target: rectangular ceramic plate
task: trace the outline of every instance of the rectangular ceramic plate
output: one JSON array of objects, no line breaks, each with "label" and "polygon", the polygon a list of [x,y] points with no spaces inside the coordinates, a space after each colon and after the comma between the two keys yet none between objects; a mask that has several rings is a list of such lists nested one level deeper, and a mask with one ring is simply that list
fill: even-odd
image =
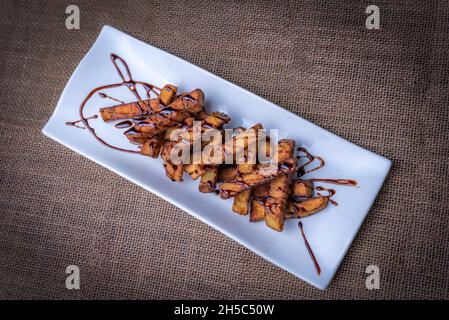
[{"label": "rectangular ceramic plate", "polygon": [[[230,237],[264,258],[318,288],[325,289],[330,282],[374,201],[391,166],[389,160],[357,146],[271,103],[190,63],[140,41],[109,26],[105,26],[93,46],[80,63],[67,84],[51,118],[43,129],[45,135],[163,198]],[[310,174],[309,177],[350,178],[358,181],[359,187],[336,186],[338,206],[329,206],[323,211],[304,220],[304,227],[323,273],[318,277],[298,230],[297,221],[291,220],[286,221],[285,230],[281,233],[271,230],[263,223],[250,223],[247,216],[239,216],[231,211],[232,200],[222,200],[214,194],[201,194],[197,189],[198,182],[186,177],[184,183],[175,183],[166,177],[160,160],[116,151],[100,144],[88,131],[65,125],[66,121],[79,120],[79,106],[88,93],[96,87],[121,81],[109,57],[112,52],[127,60],[134,79],[151,83],[161,87],[165,84],[172,83],[179,86],[180,92],[201,88],[206,93],[206,110],[226,111],[233,120],[228,127],[234,127],[259,122],[267,129],[278,128],[289,138],[296,139],[297,145],[306,147],[312,154],[321,155],[326,161],[326,166],[318,171]],[[90,122],[99,134],[112,144],[130,148],[129,144],[120,131],[99,119]],[[85,108],[86,117],[98,113],[98,108],[114,104],[115,102],[95,96]],[[105,90],[115,97],[127,101],[133,100],[128,90],[120,88]],[[152,204],[147,203],[149,211]]]}]

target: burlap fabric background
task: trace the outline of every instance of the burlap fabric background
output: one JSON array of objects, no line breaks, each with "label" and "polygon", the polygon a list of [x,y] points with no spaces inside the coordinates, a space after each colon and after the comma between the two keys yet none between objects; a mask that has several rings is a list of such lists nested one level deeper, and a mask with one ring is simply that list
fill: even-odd
[{"label": "burlap fabric background", "polygon": [[[449,3],[445,1],[400,1],[376,2],[381,8],[381,30],[370,31],[365,28],[365,9],[372,1],[178,1],[20,1],[0,0],[0,132],[1,136],[0,247],[0,298],[228,298],[323,299],[346,298],[378,299],[385,298],[449,298],[448,156],[449,126],[448,96],[449,48]],[[376,202],[329,288],[323,292],[313,288],[161,199],[43,136],[40,131],[49,118],[70,75],[96,38],[103,24],[109,24],[149,43],[168,51],[242,86],[347,139],[393,160],[394,166]],[[81,291],[65,290],[65,266],[76,263],[81,269]],[[372,264],[379,265],[381,272],[381,290],[368,291],[365,286],[365,267]],[[66,30],[65,7],[76,3],[81,9],[81,30]]]}]

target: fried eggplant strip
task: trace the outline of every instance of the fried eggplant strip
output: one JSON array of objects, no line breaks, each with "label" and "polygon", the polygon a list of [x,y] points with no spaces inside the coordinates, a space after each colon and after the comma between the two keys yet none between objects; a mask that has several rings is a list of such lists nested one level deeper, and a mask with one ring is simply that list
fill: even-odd
[{"label": "fried eggplant strip", "polygon": [[238,172],[242,174],[250,173],[254,170],[255,166],[255,164],[248,163],[244,163],[242,164],[238,164]]},{"label": "fried eggplant strip", "polygon": [[127,119],[144,116],[152,113],[156,113],[161,111],[170,103],[171,103],[177,92],[177,87],[173,85],[169,84],[162,88],[158,98],[150,99],[128,103],[118,105],[110,107],[100,108],[100,114],[103,120],[106,122],[124,119]]},{"label": "fried eggplant strip", "polygon": [[164,135],[164,140],[168,140],[169,141],[171,140],[171,136],[174,131],[175,130],[179,128],[179,126],[177,125],[173,125],[175,126],[168,127],[165,132]]},{"label": "fried eggplant strip", "polygon": [[159,95],[160,102],[165,106],[169,105],[172,101],[176,95],[177,91],[178,88],[176,86],[169,84],[163,87]]},{"label": "fried eggplant strip", "polygon": [[294,154],[294,150],[295,144],[294,140],[284,139],[278,142],[278,164],[258,164],[253,172],[246,174],[238,174],[234,180],[235,181],[222,183],[219,187],[220,191],[220,197],[224,199],[231,197],[240,192],[268,182],[279,176],[292,173],[297,170],[296,161]]},{"label": "fried eggplant strip", "polygon": [[234,165],[222,165],[219,167],[218,176],[218,180],[221,182],[229,182],[233,181],[236,177],[238,172],[237,167]]},{"label": "fried eggplant strip", "polygon": [[217,129],[220,129],[231,120],[229,116],[223,112],[219,112],[215,111],[216,112],[212,112],[205,117],[204,120],[204,124],[207,128],[207,126]]},{"label": "fried eggplant strip", "polygon": [[249,207],[251,194],[252,190],[248,189],[241,192],[237,194],[234,198],[234,200],[232,208],[233,211],[241,215],[247,215],[249,211]]},{"label": "fried eggplant strip", "polygon": [[[233,137],[228,141],[225,142],[223,146],[223,162],[226,163],[226,160],[230,158],[234,164],[235,163],[237,154],[244,154],[248,147],[248,143],[253,142],[253,143],[257,141],[257,134],[259,130],[263,130],[263,126],[260,123],[255,125],[248,129],[247,129]],[[250,137],[254,134],[253,136],[256,140],[251,142],[249,138]]]},{"label": "fried eggplant strip", "polygon": [[122,104],[110,107],[100,108],[100,114],[103,120],[103,121],[107,122],[124,119],[128,119],[150,113],[153,111],[151,105],[159,104],[159,99],[151,99]]},{"label": "fried eggplant strip", "polygon": [[193,180],[195,180],[199,177],[203,175],[206,171],[206,170],[205,166],[196,164],[186,164],[188,165],[184,165],[184,170],[190,175]]},{"label": "fried eggplant strip", "polygon": [[178,182],[182,181],[183,167],[181,164],[174,164],[170,162],[166,162],[168,163],[164,163],[164,167],[166,172],[167,177],[169,177],[172,181],[176,181]]},{"label": "fried eggplant strip", "polygon": [[162,146],[161,153],[161,158],[163,159],[164,163],[164,168],[166,172],[167,177],[168,177],[173,181],[182,181],[183,169],[183,165],[181,164],[173,164],[170,159],[170,154],[172,150],[177,143],[176,141],[165,141]]},{"label": "fried eggplant strip", "polygon": [[313,183],[312,181],[302,180],[294,180],[293,183],[292,190],[292,194],[291,194],[293,201],[297,202],[302,200],[311,198],[313,195]]},{"label": "fried eggplant strip", "polygon": [[144,134],[140,133],[133,128],[135,127],[131,127],[131,128],[125,131],[124,134],[128,139],[130,143],[134,144],[141,145],[146,141],[148,140],[148,136],[147,138]]},{"label": "fried eggplant strip", "polygon": [[257,154],[256,149],[252,149],[252,151],[249,147],[244,150],[244,157],[245,162],[237,164],[238,172],[241,174],[245,174],[250,173],[254,170],[256,166],[255,165],[257,161]]},{"label": "fried eggplant strip", "polygon": [[198,188],[200,192],[205,193],[210,193],[215,191],[216,184],[218,175],[218,168],[216,167],[212,167],[208,169],[207,169],[205,173],[201,176],[201,179]]},{"label": "fried eggplant strip", "polygon": [[288,210],[285,216],[286,219],[293,218],[300,218],[307,217],[316,213],[327,207],[329,201],[329,197],[320,196],[316,197],[313,197],[314,189],[313,182],[305,180],[295,180],[293,183],[291,198],[288,205]]},{"label": "fried eggplant strip", "polygon": [[155,158],[159,156],[164,140],[164,138],[163,134],[159,135],[148,139],[142,144],[140,152],[143,155],[149,156]]},{"label": "fried eggplant strip", "polygon": [[288,218],[302,218],[310,216],[326,208],[329,202],[329,197],[318,196],[298,202],[290,201],[288,208],[288,212],[286,216]]},{"label": "fried eggplant strip", "polygon": [[143,134],[148,138],[163,132],[170,127],[178,123],[199,112],[203,109],[204,101],[204,94],[200,89],[196,89],[188,94],[180,96],[176,99],[160,112],[152,115],[138,122],[134,127],[136,131]]},{"label": "fried eggplant strip", "polygon": [[282,232],[285,218],[284,215],[287,208],[290,191],[290,182],[291,178],[288,174],[277,177],[270,182],[269,191],[269,196],[265,199],[264,203],[265,211],[265,217],[266,225],[271,228],[277,231]]},{"label": "fried eggplant strip", "polygon": [[269,196],[269,188],[270,184],[268,183],[266,184],[258,185],[253,189],[252,196],[250,214],[250,222],[256,222],[261,221],[265,219],[265,207],[264,203],[265,199]]}]

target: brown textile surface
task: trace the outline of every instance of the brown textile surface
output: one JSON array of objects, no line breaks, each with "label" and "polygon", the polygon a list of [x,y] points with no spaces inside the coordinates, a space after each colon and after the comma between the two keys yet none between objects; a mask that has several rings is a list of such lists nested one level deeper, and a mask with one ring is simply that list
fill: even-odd
[{"label": "brown textile surface", "polygon": [[[1,150],[0,229],[0,298],[83,298],[247,298],[318,299],[449,298],[448,142],[449,138],[449,3],[445,1],[377,1],[381,11],[381,30],[366,30],[365,24],[367,1],[178,1],[23,1],[1,0],[0,5],[0,146]],[[322,293],[170,204],[44,136],[40,131],[49,118],[70,75],[96,38],[104,24],[109,24],[149,43],[183,58],[258,94],[307,119],[357,144],[393,160],[393,168],[373,207],[329,288]],[[72,263],[81,268],[81,291],[65,289],[65,268]],[[380,266],[381,290],[367,290],[365,286],[365,268],[372,264]],[[73,2],[81,9],[81,30],[67,30],[65,8]]]}]

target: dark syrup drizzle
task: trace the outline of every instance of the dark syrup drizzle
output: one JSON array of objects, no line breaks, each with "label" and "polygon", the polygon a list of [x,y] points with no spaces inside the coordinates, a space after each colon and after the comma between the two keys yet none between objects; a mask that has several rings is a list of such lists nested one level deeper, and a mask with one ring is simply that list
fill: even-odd
[{"label": "dark syrup drizzle", "polygon": [[301,221],[299,221],[298,224],[298,226],[300,230],[302,236],[306,247],[308,252],[311,257],[315,267],[317,274],[319,275],[321,274],[321,270],[318,262],[308,241],[306,236],[304,232],[303,225]]},{"label": "dark syrup drizzle", "polygon": [[131,120],[126,120],[121,122],[120,122],[116,124],[115,123],[115,128],[120,129],[126,129],[131,127],[135,125],[134,124]]},{"label": "dark syrup drizzle", "polygon": [[[308,173],[315,171],[325,166],[325,161],[320,157],[312,155],[309,151],[302,147],[297,150],[305,154],[305,156],[299,156],[296,158],[307,157],[309,160],[305,163],[299,167],[296,174],[298,178],[303,176]],[[305,181],[328,183],[338,185],[353,186],[357,186],[357,181],[350,179],[338,179],[316,178],[310,178]],[[306,170],[305,171],[305,167],[310,164],[316,159],[320,161],[319,165],[312,169]]]},{"label": "dark syrup drizzle", "polygon": [[[143,102],[142,98],[138,92],[137,87],[138,84],[142,85],[145,88],[147,97],[149,98],[152,91],[158,96],[161,90],[161,89],[153,85],[144,82],[138,81],[133,80],[129,67],[125,60],[119,56],[115,54],[111,54],[110,56],[113,63],[117,71],[123,82],[121,83],[124,85],[134,94],[138,101]],[[117,62],[120,62],[125,69],[127,77],[125,77]],[[139,105],[140,110],[142,113],[144,112]]]},{"label": "dark syrup drizzle", "polygon": [[316,182],[321,182],[333,184],[338,185],[353,186],[357,186],[357,182],[356,180],[348,179],[329,179],[315,178],[311,178],[306,180]]},{"label": "dark syrup drizzle", "polygon": [[[311,172],[315,171],[321,168],[325,165],[325,161],[320,157],[316,156],[314,156],[308,152],[305,148],[300,147],[298,150],[299,151],[305,154],[303,155],[305,156],[299,156],[296,158],[307,157],[308,161],[298,168],[297,175],[297,177],[299,177]],[[315,168],[307,170],[304,168],[316,160],[320,161],[319,162],[319,163]]]},{"label": "dark syrup drizzle", "polygon": [[[83,113],[86,104],[94,94],[98,92],[101,97],[110,97],[100,91],[108,89],[117,88],[117,87],[126,86],[140,102],[143,102],[141,97],[137,89],[137,85],[141,85],[145,88],[147,97],[150,97],[152,91],[158,96],[161,90],[161,89],[153,85],[143,82],[133,80],[129,67],[124,59],[115,54],[111,54],[110,58],[123,82],[101,86],[93,89],[86,97],[80,105],[79,112],[80,120],[70,123],[66,123],[69,125],[73,125],[79,128],[83,128],[74,124],[82,122],[92,135],[102,144],[115,150],[131,153],[141,154],[139,151],[125,149],[111,145],[98,136],[93,128],[90,126],[88,120],[91,118],[86,118]],[[118,63],[119,61],[126,73],[126,78]],[[141,112],[143,113],[141,106],[137,104]]]},{"label": "dark syrup drizzle", "polygon": [[[80,129],[84,129],[86,128],[78,125],[77,124],[83,121],[81,120],[76,120],[78,121],[66,122],[64,123],[69,126],[73,126]],[[93,116],[86,118],[88,120],[93,119],[97,119],[98,117],[98,115],[93,115]]]},{"label": "dark syrup drizzle", "polygon": [[[303,176],[308,173],[315,171],[325,166],[325,161],[320,157],[312,155],[309,151],[301,147],[297,149],[305,155],[303,156],[298,156],[297,159],[305,157],[308,161],[299,167],[296,174],[298,178]],[[350,179],[336,179],[314,178],[310,178],[304,181],[316,182],[320,182],[338,185],[351,186],[357,186],[357,181]],[[300,229],[303,238],[309,254],[315,266],[318,275],[320,275],[321,271],[320,267],[316,259],[312,249],[306,238],[303,228],[302,222],[299,222],[298,225]],[[334,200],[330,198],[336,194],[336,190],[322,187],[323,186],[317,186],[315,189],[318,191],[323,191],[327,192],[327,195],[322,195],[320,192],[316,193],[320,196],[326,197],[332,205],[336,206],[339,204]],[[315,167],[311,169],[306,170],[305,168],[309,165],[317,159],[320,163]]]},{"label": "dark syrup drizzle", "polygon": [[116,98],[110,96],[102,92],[99,92],[98,94],[101,98],[105,99],[109,99],[120,103],[123,104],[124,104],[126,103]]},{"label": "dark syrup drizzle", "polygon": [[324,191],[328,192],[328,194],[324,196],[319,192],[317,194],[322,197],[328,198],[329,201],[332,205],[337,206],[338,206],[338,203],[332,199],[330,198],[337,193],[336,192],[334,189],[331,189],[325,188],[321,186],[317,186],[315,189],[318,191]]}]

